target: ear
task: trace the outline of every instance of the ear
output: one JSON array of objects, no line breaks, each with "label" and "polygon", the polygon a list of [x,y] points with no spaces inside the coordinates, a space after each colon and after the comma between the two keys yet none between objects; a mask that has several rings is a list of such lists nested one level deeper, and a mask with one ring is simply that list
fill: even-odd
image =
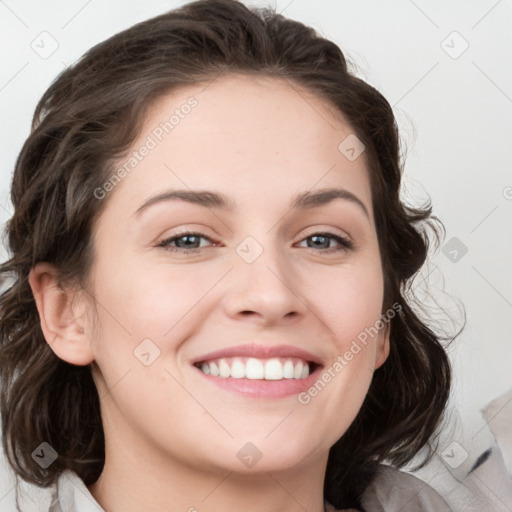
[{"label": "ear", "polygon": [[390,324],[388,321],[380,332],[377,338],[376,355],[375,365],[374,368],[375,370],[382,366],[387,359],[389,355],[390,349]]},{"label": "ear", "polygon": [[37,264],[30,270],[29,283],[33,293],[40,318],[41,328],[47,343],[59,358],[74,365],[86,365],[95,360],[91,348],[87,322],[87,305],[82,297],[78,297],[76,293],[70,290],[65,290],[58,282],[58,273],[56,267],[48,263],[43,262]]}]

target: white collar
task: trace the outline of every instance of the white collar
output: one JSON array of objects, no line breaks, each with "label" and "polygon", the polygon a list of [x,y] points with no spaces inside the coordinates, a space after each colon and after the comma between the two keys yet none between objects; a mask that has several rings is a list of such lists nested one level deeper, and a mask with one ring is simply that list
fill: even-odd
[{"label": "white collar", "polygon": [[55,498],[48,512],[105,512],[94,498],[81,478],[74,472],[70,470],[65,470],[58,478],[55,494]]}]

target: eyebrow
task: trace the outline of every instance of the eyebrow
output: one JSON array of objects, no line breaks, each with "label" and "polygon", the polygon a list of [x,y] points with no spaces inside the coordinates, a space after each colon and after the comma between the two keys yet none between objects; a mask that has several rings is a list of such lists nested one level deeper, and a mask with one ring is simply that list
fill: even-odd
[{"label": "eyebrow", "polygon": [[[149,198],[134,212],[134,216],[139,216],[150,207],[156,204],[173,200],[180,200],[208,208],[230,211],[236,211],[236,203],[230,198],[218,192],[202,190],[180,190],[176,189],[164,192]],[[329,203],[336,199],[343,199],[359,206],[369,219],[369,213],[364,203],[355,195],[351,192],[345,189],[335,188],[328,188],[313,192],[309,191],[297,194],[292,200],[289,206],[290,209],[308,209],[318,207]]]}]

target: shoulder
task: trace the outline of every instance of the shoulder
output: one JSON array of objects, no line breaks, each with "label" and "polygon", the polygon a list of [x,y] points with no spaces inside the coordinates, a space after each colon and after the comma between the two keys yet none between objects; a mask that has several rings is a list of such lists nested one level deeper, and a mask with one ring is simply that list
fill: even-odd
[{"label": "shoulder", "polygon": [[104,510],[93,497],[82,479],[74,472],[70,470],[65,470],[60,476],[57,483],[56,496],[56,501],[54,508],[50,508],[49,512],[104,512]]},{"label": "shoulder", "polygon": [[47,487],[42,487],[27,482],[17,476],[9,464],[6,457],[3,449],[0,444],[0,511],[15,511],[20,509],[24,512],[34,512],[49,511],[54,497],[56,487],[55,484]]},{"label": "shoulder", "polygon": [[66,469],[52,485],[45,487],[41,487],[16,477],[13,471],[0,453],[0,511],[13,511],[20,510],[24,512],[105,512],[94,499],[88,490],[85,484],[77,474]]},{"label": "shoulder", "polygon": [[367,512],[383,512],[389,510],[406,510],[410,512],[429,512],[434,510],[438,512],[451,512],[451,509],[443,498],[431,487],[427,483],[412,475],[386,465],[381,465],[372,481],[363,495],[362,504]]},{"label": "shoulder", "polygon": [[[378,469],[373,479],[366,489],[361,500],[361,504],[365,512],[382,512],[395,511],[420,512],[452,512],[452,510],[440,495],[424,481],[414,476],[387,465],[381,464]],[[360,512],[353,509],[335,509],[332,505],[326,504],[326,512]]]}]

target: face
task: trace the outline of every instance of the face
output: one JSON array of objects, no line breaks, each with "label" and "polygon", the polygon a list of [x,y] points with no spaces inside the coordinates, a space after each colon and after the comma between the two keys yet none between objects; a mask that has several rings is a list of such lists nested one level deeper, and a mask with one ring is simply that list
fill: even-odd
[{"label": "face", "polygon": [[[382,312],[383,277],[372,208],[370,183],[363,155],[350,160],[337,147],[353,131],[323,100],[277,79],[228,76],[206,85],[190,87],[162,98],[149,112],[140,136],[125,159],[119,161],[118,170],[137,152],[129,172],[119,172],[122,179],[108,194],[108,202],[94,229],[95,260],[90,275],[91,290],[97,302],[98,332],[88,331],[105,428],[138,449],[189,465],[243,472],[277,470],[326,461],[329,449],[353,421],[366,394],[375,368],[384,362],[388,350],[385,329],[363,339],[362,332],[376,324]],[[250,469],[245,456],[262,457]],[[172,127],[164,124],[175,111]],[[334,188],[338,194],[316,194]]]}]

